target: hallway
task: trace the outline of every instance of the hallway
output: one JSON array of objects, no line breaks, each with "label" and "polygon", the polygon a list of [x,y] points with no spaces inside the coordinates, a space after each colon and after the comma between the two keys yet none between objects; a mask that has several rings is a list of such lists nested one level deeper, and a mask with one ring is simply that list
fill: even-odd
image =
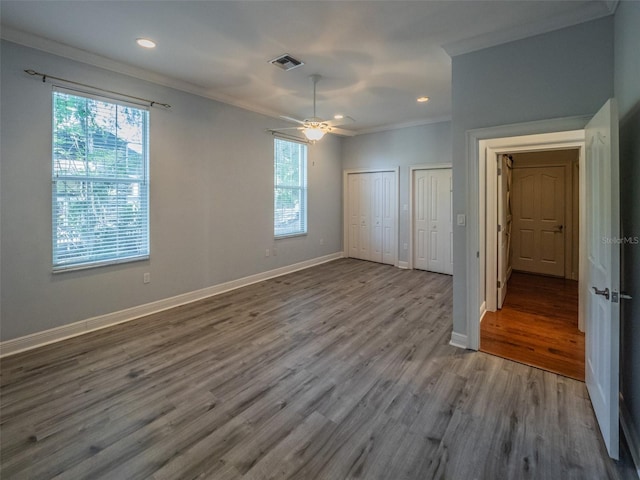
[{"label": "hallway", "polygon": [[485,352],[579,380],[584,382],[585,368],[585,347],[584,334],[577,329],[578,305],[578,282],[559,278],[546,277],[514,271],[508,284],[508,292],[502,309],[496,312],[486,312],[481,324],[481,339],[480,350]]}]

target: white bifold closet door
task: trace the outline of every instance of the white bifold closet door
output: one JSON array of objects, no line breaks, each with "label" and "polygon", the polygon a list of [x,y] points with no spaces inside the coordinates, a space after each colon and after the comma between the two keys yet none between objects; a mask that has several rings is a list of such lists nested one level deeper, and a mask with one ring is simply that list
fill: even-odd
[{"label": "white bifold closet door", "polygon": [[451,169],[414,170],[413,200],[414,224],[414,268],[452,275],[453,271],[452,242],[452,196]]},{"label": "white bifold closet door", "polygon": [[350,257],[355,258],[389,264],[395,264],[397,248],[395,231],[397,223],[396,190],[395,172],[372,172],[348,174],[348,212],[349,220],[348,251]]}]

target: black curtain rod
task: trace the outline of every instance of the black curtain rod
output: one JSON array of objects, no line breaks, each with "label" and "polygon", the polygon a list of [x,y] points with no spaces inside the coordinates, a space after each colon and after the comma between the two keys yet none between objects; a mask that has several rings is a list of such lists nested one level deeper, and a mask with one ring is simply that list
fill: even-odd
[{"label": "black curtain rod", "polygon": [[51,79],[99,91],[143,102],[148,103],[150,107],[159,106],[169,109],[171,105],[142,98],[109,90],[70,80],[37,72],[31,69],[28,69],[23,71],[32,76],[38,76],[42,77],[43,84],[47,79]]}]

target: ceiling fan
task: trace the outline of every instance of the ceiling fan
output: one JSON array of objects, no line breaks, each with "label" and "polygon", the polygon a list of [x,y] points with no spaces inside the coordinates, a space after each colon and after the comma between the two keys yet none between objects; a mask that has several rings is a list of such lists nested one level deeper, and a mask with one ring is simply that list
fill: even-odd
[{"label": "ceiling fan", "polygon": [[316,87],[321,75],[315,74],[310,76],[313,83],[313,117],[302,120],[286,116],[281,116],[282,119],[299,124],[301,126],[284,128],[273,129],[274,131],[295,129],[301,131],[307,139],[313,142],[320,140],[326,133],[338,133],[350,135],[351,133],[342,130],[338,132],[337,126],[349,124],[355,122],[352,117],[341,115],[336,115],[333,120],[324,120],[316,116]]}]

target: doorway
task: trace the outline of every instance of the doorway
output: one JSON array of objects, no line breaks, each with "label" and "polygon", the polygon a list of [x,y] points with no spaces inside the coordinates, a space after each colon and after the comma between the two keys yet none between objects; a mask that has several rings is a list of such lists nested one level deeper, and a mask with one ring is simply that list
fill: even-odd
[{"label": "doorway", "polygon": [[478,350],[480,346],[480,322],[488,310],[487,305],[496,300],[497,268],[496,251],[486,245],[497,245],[497,229],[486,227],[497,223],[487,222],[487,216],[497,216],[495,178],[495,155],[518,150],[525,151],[579,148],[579,273],[578,316],[580,329],[585,331],[586,386],[609,454],[613,459],[618,457],[619,440],[618,436],[620,297],[620,246],[607,244],[607,240],[618,238],[620,229],[618,134],[618,116],[615,99],[609,99],[593,117],[559,119],[467,131],[467,198],[468,216],[457,214],[467,229],[466,280],[466,310],[467,330],[465,335],[454,330],[450,344]]},{"label": "doorway", "polygon": [[[497,300],[489,303],[481,325],[480,350],[525,364],[584,381],[584,333],[578,329],[578,259],[579,149],[562,149],[498,154],[496,159],[497,211]],[[493,221],[493,216],[488,216],[488,222]]]}]

